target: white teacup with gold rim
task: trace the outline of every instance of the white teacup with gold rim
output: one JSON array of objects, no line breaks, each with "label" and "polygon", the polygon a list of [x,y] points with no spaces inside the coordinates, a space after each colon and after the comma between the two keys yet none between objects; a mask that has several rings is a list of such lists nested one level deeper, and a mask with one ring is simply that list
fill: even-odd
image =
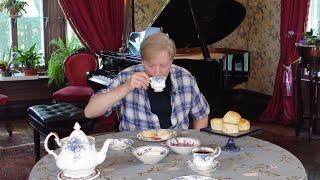
[{"label": "white teacup with gold rim", "polygon": [[215,148],[215,149],[208,147],[197,147],[192,149],[193,159],[193,163],[196,168],[202,170],[206,170],[210,168],[214,163],[215,162],[215,158],[219,156],[221,152],[221,148],[219,147]]}]

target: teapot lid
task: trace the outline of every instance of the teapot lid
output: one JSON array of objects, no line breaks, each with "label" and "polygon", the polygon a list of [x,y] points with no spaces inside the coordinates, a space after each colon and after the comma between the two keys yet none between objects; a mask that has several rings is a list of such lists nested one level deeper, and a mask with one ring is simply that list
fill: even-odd
[{"label": "teapot lid", "polygon": [[69,140],[73,139],[77,139],[81,141],[79,142],[82,142],[87,143],[88,141],[88,139],[85,133],[81,130],[80,129],[81,127],[78,122],[76,122],[73,128],[74,128],[74,130],[70,135],[68,139]]}]

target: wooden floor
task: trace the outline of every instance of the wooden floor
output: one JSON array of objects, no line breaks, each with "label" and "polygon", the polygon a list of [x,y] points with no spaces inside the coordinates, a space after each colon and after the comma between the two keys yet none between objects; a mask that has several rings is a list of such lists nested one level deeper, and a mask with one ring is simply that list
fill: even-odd
[{"label": "wooden floor", "polygon": [[[294,154],[302,163],[307,170],[308,178],[310,180],[320,180],[320,135],[314,135],[312,141],[310,142],[307,141],[307,133],[302,133],[299,138],[295,136],[295,131],[294,127],[284,126],[276,124],[269,124],[258,122],[257,123],[256,119],[266,105],[267,101],[262,99],[264,97],[259,98],[246,94],[242,94],[239,96],[235,97],[233,103],[230,103],[232,108],[242,112],[246,117],[252,121],[252,123],[263,128],[263,131],[253,136],[270,142],[271,142],[280,146]],[[33,143],[33,132],[27,122],[27,118],[23,118],[12,121],[13,131],[13,137],[10,138],[4,128],[4,123],[0,121],[0,153],[9,147],[16,146],[20,146],[25,144],[29,144],[29,145]],[[98,133],[107,131],[108,128],[99,123],[95,125],[95,132]],[[242,98],[246,98],[245,104],[240,107],[236,107],[236,104],[241,104]],[[254,104],[253,100],[254,101],[260,102],[254,106],[251,106],[250,103]],[[1,161],[1,155],[0,158]]]}]

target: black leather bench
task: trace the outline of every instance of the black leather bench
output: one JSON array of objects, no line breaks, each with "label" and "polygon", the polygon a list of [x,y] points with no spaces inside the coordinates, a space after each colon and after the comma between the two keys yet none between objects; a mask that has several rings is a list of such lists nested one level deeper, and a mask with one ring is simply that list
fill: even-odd
[{"label": "black leather bench", "polygon": [[[81,130],[88,134],[93,129],[94,121],[86,119],[83,112],[83,109],[79,108],[72,104],[68,103],[58,103],[51,105],[37,105],[30,107],[27,111],[29,118],[29,124],[33,127],[34,131],[34,143],[35,159],[37,162],[40,158],[40,135],[46,136],[51,132],[55,132],[59,134],[59,139],[64,137],[69,136],[73,129],[75,122],[79,123],[81,127]],[[54,140],[49,141],[49,148],[55,148]]]}]

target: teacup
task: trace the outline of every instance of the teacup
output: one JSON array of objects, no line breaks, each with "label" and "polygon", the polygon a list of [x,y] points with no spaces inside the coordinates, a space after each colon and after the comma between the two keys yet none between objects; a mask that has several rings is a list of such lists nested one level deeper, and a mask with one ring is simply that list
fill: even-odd
[{"label": "teacup", "polygon": [[126,149],[131,146],[134,142],[133,140],[124,138],[120,138],[122,139],[111,139],[110,146],[109,145],[110,149],[118,151],[122,151]]},{"label": "teacup", "polygon": [[198,169],[205,170],[209,169],[213,164],[215,160],[215,158],[219,156],[221,152],[221,148],[219,147],[218,147],[214,149],[207,147],[197,147],[192,149],[193,157],[193,163]]},{"label": "teacup", "polygon": [[149,82],[151,86],[154,90],[154,92],[162,92],[163,90],[166,86],[166,78],[168,77],[162,76],[154,76],[149,78]]}]

